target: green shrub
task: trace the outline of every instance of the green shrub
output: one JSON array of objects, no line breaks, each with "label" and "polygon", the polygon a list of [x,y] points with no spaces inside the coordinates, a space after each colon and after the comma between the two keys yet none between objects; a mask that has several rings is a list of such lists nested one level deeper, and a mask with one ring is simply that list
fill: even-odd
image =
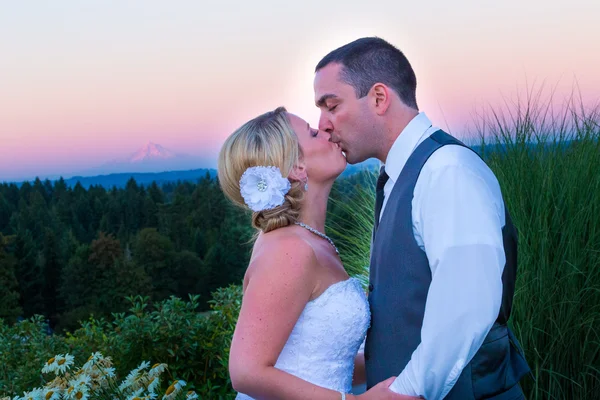
[{"label": "green shrub", "polygon": [[20,396],[15,396],[12,400],[56,400],[60,399],[79,400],[126,400],[130,399],[149,400],[160,398],[164,400],[198,400],[198,394],[193,390],[189,390],[188,383],[180,379],[172,380],[165,376],[169,371],[169,365],[162,363],[157,363],[153,365],[148,361],[144,361],[122,378],[117,377],[110,356],[106,357],[98,352],[91,354],[83,365],[76,367],[73,355],[67,354],[59,354],[47,360],[40,372],[44,375],[44,382],[37,387],[31,387]]},{"label": "green shrub", "polygon": [[0,395],[15,395],[41,385],[42,377],[39,371],[46,361],[56,354],[71,353],[78,363],[83,363],[91,353],[96,352],[111,356],[118,376],[123,377],[144,360],[168,364],[171,378],[184,380],[197,392],[200,398],[225,399],[234,397],[228,373],[229,348],[241,301],[241,288],[235,285],[215,291],[210,312],[198,313],[198,296],[191,296],[188,302],[174,297],[153,305],[147,298],[139,297],[129,298],[133,305],[128,313],[116,314],[113,321],[91,317],[80,328],[64,337],[57,335],[46,335],[44,322],[37,318],[12,325],[0,324]]},{"label": "green shrub", "polygon": [[41,369],[47,360],[57,354],[68,352],[69,346],[63,336],[49,335],[47,325],[41,316],[37,316],[28,320],[9,325],[0,319],[0,396],[22,394],[23,390],[43,384]]}]

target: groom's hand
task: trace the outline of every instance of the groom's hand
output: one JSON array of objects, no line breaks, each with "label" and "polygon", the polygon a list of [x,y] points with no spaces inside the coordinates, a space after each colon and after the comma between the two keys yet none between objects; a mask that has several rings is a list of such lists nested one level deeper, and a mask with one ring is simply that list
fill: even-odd
[{"label": "groom's hand", "polygon": [[355,396],[351,397],[357,400],[411,400],[422,399],[422,397],[417,397],[399,394],[396,393],[389,389],[389,387],[396,378],[393,376],[384,381],[381,382],[373,387],[362,395]]}]

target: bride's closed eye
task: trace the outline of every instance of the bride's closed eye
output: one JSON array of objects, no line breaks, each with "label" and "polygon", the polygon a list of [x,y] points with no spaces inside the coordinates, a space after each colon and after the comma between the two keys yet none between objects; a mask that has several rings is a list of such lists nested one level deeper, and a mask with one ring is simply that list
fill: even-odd
[{"label": "bride's closed eye", "polygon": [[312,138],[313,137],[317,137],[318,133],[319,133],[318,130],[314,129],[311,128],[310,130]]}]

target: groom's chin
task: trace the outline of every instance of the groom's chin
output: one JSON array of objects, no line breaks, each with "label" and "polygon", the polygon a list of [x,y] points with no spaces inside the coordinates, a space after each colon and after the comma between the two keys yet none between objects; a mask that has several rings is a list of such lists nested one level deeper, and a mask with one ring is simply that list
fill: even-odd
[{"label": "groom's chin", "polygon": [[364,160],[355,160],[351,158],[353,157],[348,158],[346,154],[344,153],[342,154],[344,155],[347,165],[355,165],[360,163]]},{"label": "groom's chin", "polygon": [[353,157],[352,153],[350,154],[344,151],[342,151],[342,155],[343,155],[348,165],[354,165],[359,163],[363,160],[359,160]]}]

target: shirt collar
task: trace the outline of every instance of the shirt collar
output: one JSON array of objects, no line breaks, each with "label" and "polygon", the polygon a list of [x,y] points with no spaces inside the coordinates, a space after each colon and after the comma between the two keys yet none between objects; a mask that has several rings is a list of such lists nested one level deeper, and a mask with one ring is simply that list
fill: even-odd
[{"label": "shirt collar", "polygon": [[395,183],[408,159],[420,141],[421,138],[432,125],[431,122],[424,112],[421,112],[412,119],[402,131],[393,144],[387,156],[385,164],[385,170],[392,182]]}]

